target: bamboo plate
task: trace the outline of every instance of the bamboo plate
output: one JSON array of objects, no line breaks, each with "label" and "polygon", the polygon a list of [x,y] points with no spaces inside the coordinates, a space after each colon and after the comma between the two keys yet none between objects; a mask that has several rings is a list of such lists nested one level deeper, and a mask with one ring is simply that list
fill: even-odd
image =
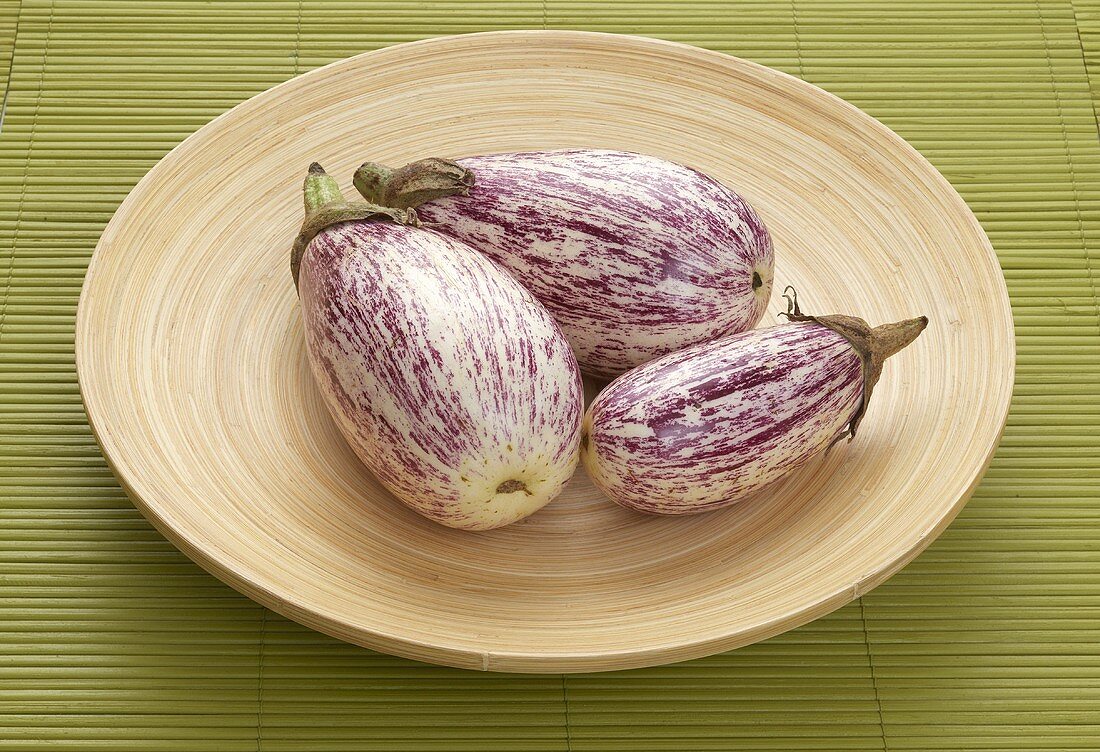
[{"label": "bamboo plate", "polygon": [[[506,671],[570,671],[616,669],[678,661],[748,644],[810,621],[869,591],[917,555],[954,518],[986,468],[1006,419],[1014,373],[1013,331],[1006,290],[995,256],[977,221],[945,179],[898,136],[852,106],[795,78],[722,54],[650,39],[571,32],[505,32],[453,37],[402,45],[344,60],[282,84],[240,105],[195,133],[151,170],[119,208],[96,249],[80,300],[76,347],[81,388],[89,417],[105,455],[136,504],[164,535],[210,572],[274,610],[328,634],[382,651],[460,667]],[[309,375],[287,253],[301,217],[300,184],[307,164],[318,159],[350,189],[351,170],[366,158],[396,163],[417,158],[565,146],[610,147],[649,153],[696,166],[743,192],[762,214],[775,236],[778,286],[796,284],[807,311],[855,313],[877,323],[925,313],[933,322],[918,342],[889,361],[859,437],[759,497],[724,511],[687,518],[650,518],[619,509],[596,493],[581,472],[558,500],[525,522],[490,533],[462,533],[427,522],[393,500],[357,462],[329,420]]]}]

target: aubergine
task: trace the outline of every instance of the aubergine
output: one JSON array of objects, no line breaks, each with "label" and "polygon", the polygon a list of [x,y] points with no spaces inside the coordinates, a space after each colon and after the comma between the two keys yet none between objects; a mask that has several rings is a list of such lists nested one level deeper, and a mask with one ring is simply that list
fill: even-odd
[{"label": "aubergine", "polygon": [[510,272],[545,305],[564,330],[585,373],[607,379],[657,357],[722,336],[751,329],[763,315],[772,288],[773,252],[771,237],[757,212],[737,193],[699,171],[655,157],[609,150],[576,149],[474,156],[452,162],[431,158],[394,170],[369,161],[356,171],[355,186],[370,203],[403,208],[414,205],[424,225],[477,249]]},{"label": "aubergine", "polygon": [[553,499],[573,474],[578,458],[583,392],[578,364],[562,332],[548,312],[508,274],[462,242],[417,226],[415,211],[345,202],[334,180],[315,164],[305,182],[306,219],[292,254],[292,270],[299,292],[309,363],[328,410],[356,455],[400,501],[432,520],[457,529],[482,530],[503,526],[529,515]]},{"label": "aubergine", "polygon": [[871,328],[863,319],[844,315],[804,316],[793,297],[788,323],[724,338],[657,359],[616,379],[597,396],[586,413],[582,436],[582,460],[592,481],[616,503],[638,511],[671,515],[701,512],[728,506],[782,477],[845,437],[854,438],[886,358],[910,344],[928,326],[926,316]]}]

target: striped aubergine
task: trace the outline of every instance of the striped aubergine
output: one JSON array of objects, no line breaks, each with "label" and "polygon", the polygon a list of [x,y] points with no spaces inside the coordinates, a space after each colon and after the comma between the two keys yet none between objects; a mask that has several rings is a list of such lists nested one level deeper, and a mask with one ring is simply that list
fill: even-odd
[{"label": "striped aubergine", "polygon": [[845,436],[853,438],[886,358],[912,342],[928,324],[924,317],[871,328],[864,320],[848,316],[804,316],[793,299],[789,323],[732,336],[690,348],[643,365],[612,382],[595,399],[586,414],[582,436],[582,460],[593,482],[618,504],[639,511],[668,515],[696,513],[728,506],[792,471]]},{"label": "striped aubergine", "polygon": [[457,241],[416,226],[415,212],[344,202],[335,181],[315,164],[306,180],[306,219],[292,254],[292,271],[298,285],[309,363],[330,414],[356,455],[400,501],[432,520],[457,529],[482,530],[503,526],[529,515],[553,499],[570,478],[577,464],[583,395],[579,369],[565,337],[548,312],[510,276],[480,254]]},{"label": "striped aubergine", "polygon": [[735,192],[701,172],[651,156],[608,150],[580,149],[473,156],[452,162],[432,158],[394,170],[369,162],[356,171],[355,186],[371,203],[399,207],[433,198],[417,210],[424,224],[467,244],[506,268],[548,308],[567,336],[585,373],[607,379],[659,356],[724,335],[751,329],[763,314],[772,286],[773,253],[770,235],[754,209]]}]

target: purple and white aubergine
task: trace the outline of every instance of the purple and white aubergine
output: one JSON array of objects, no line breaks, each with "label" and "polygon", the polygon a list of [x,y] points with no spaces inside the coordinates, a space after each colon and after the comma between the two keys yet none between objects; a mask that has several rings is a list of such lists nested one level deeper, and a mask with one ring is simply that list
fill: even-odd
[{"label": "purple and white aubergine", "polygon": [[772,287],[773,253],[770,236],[759,216],[738,194],[699,171],[651,156],[607,150],[562,150],[474,156],[453,162],[436,159],[420,161],[395,170],[368,161],[355,173],[355,186],[370,203],[400,208],[432,198],[417,211],[425,224],[476,249],[507,269],[549,309],[567,336],[585,373],[607,379],[662,355],[721,336],[751,329],[763,315]]},{"label": "purple and white aubergine", "polygon": [[788,323],[731,336],[657,359],[615,380],[594,400],[586,414],[582,436],[582,460],[593,482],[618,504],[635,510],[660,514],[689,514],[725,507],[785,475],[844,437],[854,438],[886,358],[910,344],[928,324],[926,316],[871,328],[863,319],[843,315],[803,316],[794,297],[789,297]]},{"label": "purple and white aubergine", "polygon": [[412,206],[399,209],[345,202],[334,180],[315,164],[305,182],[306,219],[292,251],[291,268],[299,291],[309,362],[328,409],[355,454],[399,500],[430,519],[455,528],[484,530],[506,525],[529,515],[553,499],[571,477],[577,463],[583,396],[579,369],[565,337],[546,309],[512,278],[479,253],[450,238],[419,227]]}]

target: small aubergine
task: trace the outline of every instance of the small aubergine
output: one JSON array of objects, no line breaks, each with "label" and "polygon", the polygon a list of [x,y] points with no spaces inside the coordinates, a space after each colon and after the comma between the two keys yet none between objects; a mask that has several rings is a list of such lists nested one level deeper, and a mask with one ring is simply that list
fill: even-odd
[{"label": "small aubergine", "polygon": [[306,219],[293,248],[291,267],[299,292],[309,363],[328,409],[355,454],[399,500],[430,519],[455,528],[482,530],[503,526],[531,514],[556,496],[571,476],[577,464],[583,397],[579,368],[563,333],[543,306],[506,273],[460,242],[417,226],[416,211],[345,202],[334,180],[314,163],[305,182]]},{"label": "small aubergine", "polygon": [[772,287],[773,251],[770,236],[761,218],[739,194],[699,171],[655,157],[611,150],[576,149],[472,156],[452,162],[431,158],[394,170],[368,161],[355,173],[355,186],[370,203],[398,207],[432,198],[417,210],[424,224],[479,251],[508,270],[545,305],[565,331],[585,374],[608,379],[661,355],[753,327],[763,315]]},{"label": "small aubergine", "polygon": [[789,297],[788,324],[739,334],[690,348],[643,365],[612,382],[593,401],[585,417],[582,435],[582,460],[593,482],[618,505],[644,512],[671,515],[696,513],[729,506],[790,472],[845,437],[854,438],[885,359],[908,345],[925,329],[929,319],[922,317],[871,328],[863,319],[843,315],[803,316],[794,297]]}]

